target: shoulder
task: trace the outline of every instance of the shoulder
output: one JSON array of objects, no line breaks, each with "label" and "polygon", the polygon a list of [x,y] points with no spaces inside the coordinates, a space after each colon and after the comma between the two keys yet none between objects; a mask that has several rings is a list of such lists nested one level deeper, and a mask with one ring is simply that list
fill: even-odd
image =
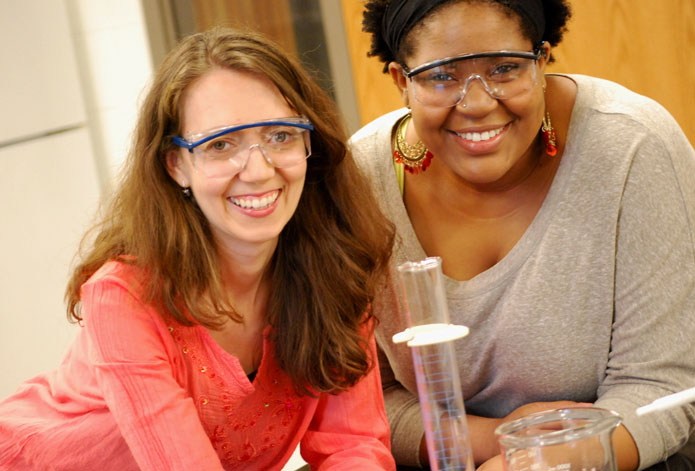
[{"label": "shoulder", "polygon": [[601,79],[579,75],[571,75],[578,88],[576,103],[572,115],[568,140],[573,172],[581,181],[581,187],[592,195],[609,193],[618,198],[623,198],[624,186],[631,181],[639,183],[630,187],[643,195],[651,189],[668,187],[681,193],[681,197],[687,201],[695,201],[695,187],[689,183],[695,175],[695,151],[676,121],[665,108],[654,100],[634,92],[616,83]]},{"label": "shoulder", "polygon": [[364,126],[352,135],[348,142],[349,147],[359,165],[363,168],[369,168],[377,155],[385,154],[390,155],[391,135],[391,130],[398,119],[407,113],[407,108],[402,108],[383,115],[377,118]]},{"label": "shoulder", "polygon": [[388,113],[387,113],[373,120],[354,133],[350,140],[351,143],[357,143],[372,139],[376,136],[381,134],[390,133],[391,129],[397,120],[408,112],[408,108],[401,108]]},{"label": "shoulder", "polygon": [[119,260],[112,260],[105,263],[84,283],[83,287],[91,286],[99,284],[109,283],[113,283],[129,287],[137,287],[144,279],[146,272],[144,268],[132,263],[133,259],[129,258],[124,258]]},{"label": "shoulder", "polygon": [[144,348],[153,344],[159,348],[162,338],[171,339],[167,331],[172,321],[162,310],[161,306],[147,295],[145,285],[151,275],[146,268],[128,262],[133,260],[124,259],[105,263],[82,285],[80,302],[82,307],[83,324],[88,336],[98,343],[103,354],[113,346],[113,352],[121,352],[121,347],[111,342],[121,342],[132,347],[134,341]]},{"label": "shoulder", "polygon": [[692,146],[676,121],[664,107],[654,100],[634,92],[619,84],[607,80],[581,75],[569,75],[577,84],[577,97],[571,119],[569,140],[573,140],[573,145],[576,152],[586,156],[593,156],[593,161],[609,161],[622,166],[630,166],[636,156],[641,156],[649,160],[662,159],[666,162],[680,162],[684,168],[692,168],[695,155]]},{"label": "shoulder", "polygon": [[117,297],[123,301],[127,299],[137,304],[144,304],[144,286],[147,281],[148,274],[146,269],[132,263],[133,259],[125,258],[119,260],[108,261],[97,270],[81,287],[81,302],[85,305],[91,305],[99,302],[105,298]]},{"label": "shoulder", "polygon": [[624,131],[631,129],[635,132],[653,136],[683,134],[679,126],[673,117],[663,106],[653,99],[635,92],[622,85],[608,80],[582,75],[569,75],[577,84],[581,104],[595,113],[604,117],[602,122],[610,129],[617,129]]}]

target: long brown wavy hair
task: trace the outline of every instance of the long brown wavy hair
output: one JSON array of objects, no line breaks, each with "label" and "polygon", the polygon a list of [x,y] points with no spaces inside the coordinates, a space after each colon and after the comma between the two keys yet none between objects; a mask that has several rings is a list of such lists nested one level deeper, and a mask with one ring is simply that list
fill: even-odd
[{"label": "long brown wavy hair", "polygon": [[166,153],[174,147],[169,136],[179,134],[181,122],[180,100],[187,87],[214,67],[251,72],[264,76],[274,83],[294,110],[310,119],[315,128],[311,133],[312,156],[308,159],[305,186],[296,211],[282,232],[270,267],[271,289],[267,311],[277,363],[291,378],[299,393],[339,392],[355,384],[374,364],[365,347],[365,323],[371,320],[369,305],[380,277],[384,275],[394,238],[394,227],[382,215],[368,185],[346,147],[346,135],[334,103],[298,64],[270,41],[256,33],[223,28],[188,36],[167,56],[155,76],[142,106],[122,179],[101,220],[85,236],[81,258],[73,272],[66,291],[68,317],[72,321],[81,321],[80,288],[106,261],[118,259],[141,267],[148,274],[138,281],[146,300],[184,325],[198,324],[216,329],[229,318],[240,321],[221,279],[219,254],[207,220],[192,200],[186,198],[166,171]]}]

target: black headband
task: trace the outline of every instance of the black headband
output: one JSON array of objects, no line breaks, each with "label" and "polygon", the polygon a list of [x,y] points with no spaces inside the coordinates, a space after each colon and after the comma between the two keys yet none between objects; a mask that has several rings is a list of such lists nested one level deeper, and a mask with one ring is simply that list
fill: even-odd
[{"label": "black headband", "polygon": [[545,14],[542,0],[502,0],[499,3],[513,10],[523,19],[525,23],[531,24],[535,28],[534,36],[531,38],[535,49],[543,40],[545,32]]},{"label": "black headband", "polygon": [[[449,2],[451,0],[392,0],[388,5],[383,17],[381,27],[382,35],[393,56],[396,57],[402,41],[412,28],[428,15],[430,11],[441,4]],[[541,42],[545,31],[545,18],[542,0],[495,0],[499,3],[511,9],[523,18],[524,22],[528,22],[535,27],[535,34],[532,39],[535,47]]]}]

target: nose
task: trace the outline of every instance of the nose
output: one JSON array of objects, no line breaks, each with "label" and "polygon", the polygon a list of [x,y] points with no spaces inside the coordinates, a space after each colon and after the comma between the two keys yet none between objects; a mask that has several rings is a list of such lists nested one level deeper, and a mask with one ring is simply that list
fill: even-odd
[{"label": "nose", "polygon": [[[239,178],[243,181],[254,181],[267,179],[272,177],[275,172],[275,167],[272,161],[266,153],[261,144],[254,144],[249,147],[246,159],[243,164],[239,173]],[[258,154],[258,158],[254,158],[254,154]],[[259,152],[253,152],[257,150]]]},{"label": "nose", "polygon": [[455,107],[468,111],[482,107],[486,109],[491,107],[497,103],[497,99],[491,93],[485,80],[479,74],[471,74],[466,80],[461,90],[459,100]]}]

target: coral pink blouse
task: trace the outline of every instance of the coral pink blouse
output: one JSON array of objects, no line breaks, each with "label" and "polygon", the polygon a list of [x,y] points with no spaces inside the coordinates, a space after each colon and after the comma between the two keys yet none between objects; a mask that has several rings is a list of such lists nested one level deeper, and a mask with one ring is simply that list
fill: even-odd
[{"label": "coral pink blouse", "polygon": [[376,367],[350,390],[337,395],[320,394],[317,398],[297,396],[289,379],[274,362],[273,345],[265,339],[262,363],[252,384],[236,358],[222,349],[202,326],[186,326],[166,321],[151,305],[145,304],[132,283],[139,268],[118,262],[106,263],[82,288],[83,326],[58,369],[27,381],[11,396],[0,402],[0,469],[7,470],[185,470],[281,470],[301,440],[301,455],[316,470],[392,470],[396,468],[389,450],[389,430],[383,404],[379,373]]}]

